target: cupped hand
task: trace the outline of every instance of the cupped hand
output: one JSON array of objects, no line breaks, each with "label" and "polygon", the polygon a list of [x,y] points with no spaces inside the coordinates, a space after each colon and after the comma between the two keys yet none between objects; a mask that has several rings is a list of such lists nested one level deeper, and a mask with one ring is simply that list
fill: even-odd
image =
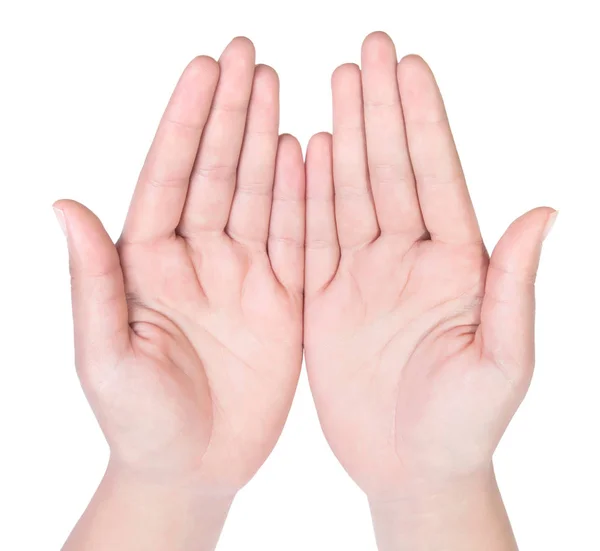
[{"label": "cupped hand", "polygon": [[111,463],[119,469],[162,480],[195,480],[209,492],[234,493],[249,480],[273,448],[287,417],[301,367],[304,217],[304,171],[300,146],[291,136],[278,137],[279,95],[277,74],[268,66],[255,66],[254,47],[247,39],[237,38],[227,47],[218,63],[208,57],[198,57],[186,68],[169,102],[139,178],[121,238],[115,247],[98,219],[79,203],[63,200],[54,205],[66,232],[70,256],[75,333],[76,363],[83,387],[111,447]]},{"label": "cupped hand", "polygon": [[488,468],[499,440],[527,390],[534,363],[534,282],[543,240],[555,216],[553,209],[539,208],[525,214],[510,226],[489,258],[484,246],[440,94],[430,69],[420,57],[410,56],[397,63],[394,45],[386,35],[378,32],[367,37],[362,49],[362,70],[355,65],[343,65],[333,75],[333,138],[325,133],[313,137],[307,155],[307,212],[305,310],[305,350],[308,373],[321,423],[332,449],[352,477],[373,500],[397,499],[411,487],[427,484],[444,484]]}]

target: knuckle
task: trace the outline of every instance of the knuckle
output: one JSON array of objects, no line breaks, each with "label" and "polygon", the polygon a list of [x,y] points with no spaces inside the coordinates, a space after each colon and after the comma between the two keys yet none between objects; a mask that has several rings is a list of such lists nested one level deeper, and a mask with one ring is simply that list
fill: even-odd
[{"label": "knuckle", "polygon": [[210,181],[221,182],[225,181],[230,182],[236,178],[237,169],[238,168],[232,165],[210,164],[205,164],[195,167],[194,172],[193,179],[208,180]]}]

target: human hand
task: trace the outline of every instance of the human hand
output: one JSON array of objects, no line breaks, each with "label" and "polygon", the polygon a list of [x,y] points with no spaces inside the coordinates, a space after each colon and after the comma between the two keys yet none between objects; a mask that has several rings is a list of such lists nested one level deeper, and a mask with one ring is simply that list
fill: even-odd
[{"label": "human hand", "polygon": [[193,484],[199,494],[231,496],[248,481],[270,453],[287,417],[301,367],[304,215],[304,171],[300,146],[291,136],[278,137],[279,95],[277,74],[267,66],[255,66],[254,46],[247,39],[234,39],[218,62],[201,56],[190,63],[173,93],[139,178],[121,238],[115,247],[98,219],[79,203],[63,200],[54,205],[66,229],[71,268],[77,368],[83,387],[111,448],[110,470],[135,474],[136,479]]},{"label": "human hand", "polygon": [[556,214],[551,208],[537,208],[511,224],[489,259],[483,244],[439,91],[429,67],[417,56],[409,56],[397,64],[393,42],[385,35],[375,32],[363,44],[362,71],[355,65],[342,66],[333,74],[333,140],[325,133],[313,137],[307,153],[307,218],[305,306],[305,348],[307,370],[323,430],[336,456],[373,503],[392,502],[422,493],[434,494],[465,480],[489,480],[493,452],[528,388],[534,364],[534,282],[543,240]]}]

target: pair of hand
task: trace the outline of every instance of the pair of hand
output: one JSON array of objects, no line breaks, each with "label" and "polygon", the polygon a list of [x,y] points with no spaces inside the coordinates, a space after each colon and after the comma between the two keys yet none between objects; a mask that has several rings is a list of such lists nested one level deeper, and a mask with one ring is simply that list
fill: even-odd
[{"label": "pair of hand", "polygon": [[191,482],[211,495],[232,496],[252,477],[274,447],[289,411],[305,352],[307,370],[323,430],[338,459],[373,502],[394,500],[416,484],[439,484],[487,470],[499,440],[526,391],[533,370],[534,283],[542,242],[555,216],[551,208],[537,208],[512,223],[489,259],[484,246],[434,75],[421,58],[409,55],[398,63],[393,43],[383,33],[374,33],[363,44],[362,69],[348,63],[333,73],[333,136],[323,133],[311,139],[304,164],[300,145],[292,136],[278,134],[279,91],[276,72],[265,65],[256,66],[254,48],[246,38],[233,39],[218,62],[203,56],[192,61],[183,74],[164,114],[137,185],[121,238],[115,246],[97,218],[82,205],[65,199],[54,204],[67,235],[71,268],[77,368],[84,388],[110,446],[112,467],[154,480]]}]

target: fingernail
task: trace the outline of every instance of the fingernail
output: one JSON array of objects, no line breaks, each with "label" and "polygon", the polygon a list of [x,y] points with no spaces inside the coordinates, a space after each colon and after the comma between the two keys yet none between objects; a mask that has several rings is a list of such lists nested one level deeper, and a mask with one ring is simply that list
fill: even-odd
[{"label": "fingernail", "polygon": [[545,240],[551,231],[555,223],[556,219],[558,215],[558,211],[554,211],[549,217],[546,224],[544,231],[543,238]]},{"label": "fingernail", "polygon": [[65,216],[63,211],[55,207],[53,207],[54,212],[56,216],[58,223],[64,235],[67,236],[67,232],[66,221]]}]

